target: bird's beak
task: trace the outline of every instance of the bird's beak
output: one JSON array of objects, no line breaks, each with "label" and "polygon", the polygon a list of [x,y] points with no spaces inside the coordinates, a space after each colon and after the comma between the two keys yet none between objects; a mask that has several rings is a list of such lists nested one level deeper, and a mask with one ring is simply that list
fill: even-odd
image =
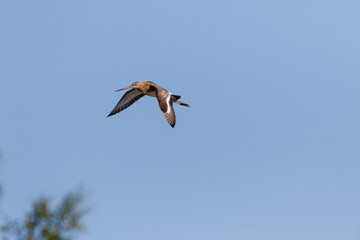
[{"label": "bird's beak", "polygon": [[124,87],[126,88],[119,89],[114,92],[116,92],[128,89],[132,88],[134,87],[130,86],[128,87]]}]

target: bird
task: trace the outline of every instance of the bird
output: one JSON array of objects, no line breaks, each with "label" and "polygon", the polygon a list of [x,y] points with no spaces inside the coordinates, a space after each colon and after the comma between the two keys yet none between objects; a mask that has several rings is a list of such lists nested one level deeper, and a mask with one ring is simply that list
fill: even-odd
[{"label": "bird", "polygon": [[145,95],[157,98],[161,111],[172,128],[174,128],[176,124],[176,116],[173,107],[173,102],[183,106],[190,107],[190,105],[184,102],[180,102],[179,100],[181,96],[173,94],[162,87],[150,81],[146,81],[142,82],[136,82],[132,83],[129,87],[122,88],[115,91],[116,92],[128,89],[131,89],[124,94],[117,104],[109,114],[107,117],[114,115],[124,110],[129,107],[134,103]]}]

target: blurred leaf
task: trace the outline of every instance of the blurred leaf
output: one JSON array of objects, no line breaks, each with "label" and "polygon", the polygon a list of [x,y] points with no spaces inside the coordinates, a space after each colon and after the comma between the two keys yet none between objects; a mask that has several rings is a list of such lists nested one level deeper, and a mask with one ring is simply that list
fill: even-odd
[{"label": "blurred leaf", "polygon": [[[69,240],[73,239],[73,234],[83,229],[81,222],[82,218],[89,211],[82,206],[84,199],[82,191],[81,190],[68,193],[60,203],[58,207],[51,207],[51,202],[49,198],[43,197],[34,202],[32,209],[26,216],[24,220],[20,221],[7,222],[1,226],[1,231],[4,235],[3,239],[34,240]],[[13,238],[5,238],[8,236],[13,236]]]}]

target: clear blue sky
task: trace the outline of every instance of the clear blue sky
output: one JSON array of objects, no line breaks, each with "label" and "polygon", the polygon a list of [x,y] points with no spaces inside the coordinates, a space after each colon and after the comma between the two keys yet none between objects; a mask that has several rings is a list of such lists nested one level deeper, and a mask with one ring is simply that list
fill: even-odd
[{"label": "clear blue sky", "polygon": [[[360,13],[359,0],[251,1],[157,1],[92,1],[86,0],[32,1],[1,0],[0,5],[0,151],[2,155],[0,180],[5,190],[0,203],[1,213],[11,217],[19,217],[30,208],[30,203],[43,193],[55,199],[82,184],[88,191],[88,204],[93,210],[86,218],[87,231],[78,237],[82,240],[117,239],[150,240],[195,240],[242,239],[251,240],[270,239],[279,240],[360,239],[360,233]],[[145,97],[125,111],[110,118],[105,118],[123,94],[113,92],[134,82],[151,80],[178,95],[193,107],[187,109],[176,104],[177,126],[172,130],[161,113],[156,99]]]}]

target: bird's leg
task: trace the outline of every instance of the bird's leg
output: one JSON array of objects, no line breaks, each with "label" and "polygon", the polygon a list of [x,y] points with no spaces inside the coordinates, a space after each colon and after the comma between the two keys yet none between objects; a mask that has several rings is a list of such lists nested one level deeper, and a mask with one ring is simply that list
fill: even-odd
[{"label": "bird's leg", "polygon": [[190,105],[184,102],[178,101],[179,100],[174,100],[174,102],[178,104],[183,106],[190,107]]}]

